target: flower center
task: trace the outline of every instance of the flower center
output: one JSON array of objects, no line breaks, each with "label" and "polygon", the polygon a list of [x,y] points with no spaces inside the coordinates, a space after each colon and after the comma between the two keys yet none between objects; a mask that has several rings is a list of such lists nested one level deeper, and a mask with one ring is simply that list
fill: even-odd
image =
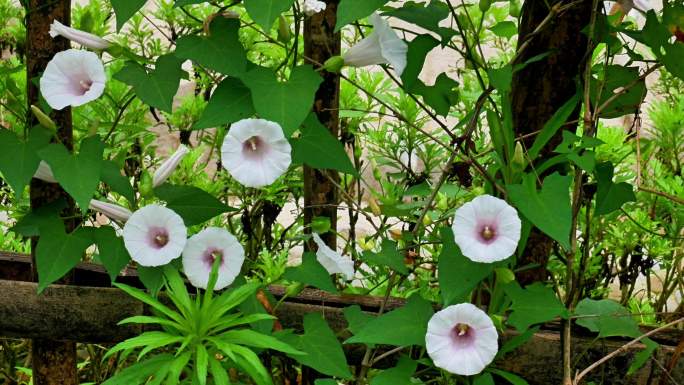
[{"label": "flower center", "polygon": [[452,335],[453,343],[459,346],[465,346],[469,345],[473,343],[475,338],[475,331],[470,325],[463,323],[458,323],[453,327],[451,335]]},{"label": "flower center", "polygon": [[92,85],[92,81],[88,80],[80,80],[79,83],[81,90],[83,93],[84,94],[89,91]]},{"label": "flower center", "polygon": [[492,240],[495,236],[496,234],[493,228],[488,225],[485,225],[481,231],[481,235],[484,240],[488,241]]},{"label": "flower center", "polygon": [[223,252],[221,249],[211,248],[205,252],[204,256],[204,260],[210,270],[213,265],[213,264],[216,260],[216,259],[220,258],[221,260],[220,264],[223,265],[224,261],[225,263]]},{"label": "flower center", "polygon": [[259,136],[252,136],[246,140],[243,144],[243,149],[242,153],[246,158],[257,159],[261,157],[266,150],[267,146],[263,139]]},{"label": "flower center", "polygon": [[169,242],[169,235],[166,229],[160,228],[151,229],[149,234],[149,238],[151,245],[155,248],[160,249],[166,246]]}]

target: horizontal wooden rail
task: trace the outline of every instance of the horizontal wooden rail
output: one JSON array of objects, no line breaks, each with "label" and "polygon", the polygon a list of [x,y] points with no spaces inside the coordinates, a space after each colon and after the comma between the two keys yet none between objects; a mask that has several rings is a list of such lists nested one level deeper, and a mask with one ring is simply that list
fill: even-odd
[{"label": "horizontal wooden rail", "polygon": [[[42,294],[37,295],[37,283],[20,281],[30,274],[30,267],[25,256],[4,253],[0,257],[0,337],[19,338],[49,338],[94,343],[114,343],[138,334],[142,331],[138,325],[117,326],[119,320],[132,315],[142,314],[146,311],[142,305],[119,290],[110,287],[109,278],[100,266],[89,264],[80,264],[75,273],[77,284],[94,283],[94,286],[77,286],[51,285]],[[561,382],[561,347],[556,323],[547,324],[526,344],[496,362],[496,367],[524,376],[531,385],[547,385]],[[343,308],[356,304],[369,313],[376,313],[383,299],[378,297],[327,293],[319,290],[305,289],[298,296],[286,299],[278,308],[276,314],[284,327],[301,330],[303,315],[312,312],[321,312],[332,328],[343,337],[347,335]],[[642,346],[631,349],[610,362],[589,379],[597,383],[646,385],[657,384],[652,380],[660,378],[662,370],[660,366],[668,362],[684,333],[676,329],[655,335],[655,340],[662,344],[656,356],[658,362],[651,361],[634,376],[624,377],[634,355]],[[615,339],[598,341],[579,327],[573,338],[574,357],[579,357],[578,368],[585,367],[604,355],[624,344],[625,340]],[[363,345],[344,345],[350,365],[360,363],[364,350]],[[678,384],[684,384],[684,362],[680,361],[670,375]],[[140,286],[135,270],[127,270],[119,280],[135,286]],[[276,299],[282,298],[285,288],[272,285],[269,290]],[[387,305],[388,310],[400,307],[405,300],[391,297]],[[508,331],[502,338],[501,343],[516,335],[515,331]],[[381,366],[392,365],[393,359],[380,361]]]}]

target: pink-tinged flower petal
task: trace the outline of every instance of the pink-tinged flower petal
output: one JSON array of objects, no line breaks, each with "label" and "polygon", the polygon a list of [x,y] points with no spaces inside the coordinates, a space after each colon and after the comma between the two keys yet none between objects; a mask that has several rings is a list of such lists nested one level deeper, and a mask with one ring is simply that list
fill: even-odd
[{"label": "pink-tinged flower petal", "polygon": [[33,177],[49,183],[58,183],[54,176],[50,166],[44,161],[41,161],[36,172],[34,173]]},{"label": "pink-tinged flower petal", "polygon": [[49,33],[51,37],[62,36],[87,48],[98,50],[104,50],[110,46],[110,42],[96,35],[90,33],[66,26],[56,20],[54,20],[50,27]]},{"label": "pink-tinged flower petal", "polygon": [[177,167],[185,156],[189,153],[189,149],[185,145],[181,144],[178,148],[167,160],[163,162],[160,166],[155,172],[153,176],[153,186],[157,187],[164,183]]},{"label": "pink-tinged flower petal", "polygon": [[223,228],[209,227],[191,237],[188,241],[183,252],[182,262],[184,271],[191,284],[198,288],[206,289],[213,264],[217,256],[221,256],[222,260],[218,270],[218,278],[213,290],[220,290],[231,284],[240,272],[245,257],[243,248],[235,236]]},{"label": "pink-tinged flower petal", "polygon": [[360,67],[377,64],[391,64],[395,71],[400,77],[407,64],[407,56],[408,46],[405,41],[400,38],[383,18],[376,13],[373,13],[370,18],[374,28],[373,32],[368,36],[349,49],[343,56],[346,65],[356,67]]},{"label": "pink-tinged flower petal", "polygon": [[167,264],[174,259],[180,256],[186,244],[187,230],[181,217],[172,210],[162,206],[154,204],[143,207],[133,213],[124,226],[123,235],[125,246],[134,261],[143,266],[159,266]]},{"label": "pink-tinged flower petal", "polygon": [[124,223],[128,221],[133,213],[128,209],[120,205],[108,202],[92,199],[89,204],[89,209],[99,212],[112,220]]},{"label": "pink-tinged flower petal", "polygon": [[323,11],[326,9],[326,3],[322,1],[314,0],[304,0],[301,6],[302,7],[302,11],[305,15],[309,16],[313,16],[313,15]]},{"label": "pink-tinged flower petal", "polygon": [[104,91],[106,79],[103,63],[95,53],[82,50],[70,49],[58,53],[50,60],[40,80],[40,88],[42,96],[53,109],[60,110],[68,106],[80,106],[100,97]]},{"label": "pink-tinged flower petal", "polygon": [[313,239],[318,248],[316,253],[317,261],[331,274],[342,273],[347,280],[353,279],[354,275],[354,264],[351,258],[347,256],[344,256],[328,247],[318,234],[312,233]]},{"label": "pink-tinged flower petal", "polygon": [[449,372],[460,375],[474,375],[479,373],[492,362],[498,351],[498,335],[492,321],[486,313],[470,303],[464,303],[450,306],[434,314],[429,322],[426,337],[426,348],[428,353],[435,365]]},{"label": "pink-tinged flower petal", "polygon": [[291,147],[284,135],[282,128],[277,123],[261,119],[244,119],[232,125],[222,144],[222,166],[239,182],[248,187],[261,187],[271,184],[286,172],[291,163]]},{"label": "pink-tinged flower petal", "polygon": [[455,240],[464,256],[476,262],[490,263],[506,259],[512,255],[516,250],[521,233],[521,221],[515,209],[502,200],[489,195],[482,195],[465,204],[456,210],[452,228]]}]

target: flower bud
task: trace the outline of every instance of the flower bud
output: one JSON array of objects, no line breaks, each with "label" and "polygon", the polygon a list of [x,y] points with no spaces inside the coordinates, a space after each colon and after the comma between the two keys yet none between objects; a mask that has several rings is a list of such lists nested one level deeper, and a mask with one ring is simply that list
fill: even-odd
[{"label": "flower bud", "polygon": [[167,160],[163,162],[154,174],[153,179],[152,186],[157,187],[164,183],[177,167],[183,158],[189,153],[189,149],[185,145],[181,144],[178,148]]},{"label": "flower bud", "polygon": [[49,33],[51,37],[62,36],[83,46],[95,50],[102,50],[106,49],[110,46],[110,42],[100,37],[90,33],[69,27],[64,25],[55,19],[50,26]]},{"label": "flower bud", "polygon": [[430,217],[429,213],[424,216],[422,222],[424,227],[425,226],[429,226],[433,222],[431,217]]},{"label": "flower bud", "polygon": [[293,297],[298,295],[304,289],[306,285],[300,282],[296,282],[296,283],[291,284],[286,287],[285,293],[287,297]]},{"label": "flower bud", "polygon": [[110,219],[121,223],[125,223],[129,219],[133,212],[122,206],[112,203],[92,199],[89,204],[89,208],[102,214],[106,216]]},{"label": "flower bud", "polygon": [[281,14],[278,20],[279,21],[278,26],[278,32],[277,36],[279,41],[283,43],[288,43],[290,40],[291,36],[290,27],[288,22],[286,18]]},{"label": "flower bud", "polygon": [[30,107],[33,114],[37,119],[42,126],[51,130],[56,130],[57,127],[54,121],[38,107],[32,104]]},{"label": "flower bud", "polygon": [[389,232],[390,236],[393,240],[398,241],[402,239],[402,230],[400,229],[390,229]]},{"label": "flower bud", "polygon": [[520,17],[521,11],[521,5],[519,1],[520,0],[510,0],[509,11],[509,15],[515,18],[516,18]]},{"label": "flower bud", "polygon": [[148,198],[153,196],[153,180],[149,173],[143,170],[139,184],[138,189],[141,195],[142,196]]},{"label": "flower bud", "polygon": [[345,61],[343,57],[341,56],[334,56],[330,58],[324,63],[324,64],[322,68],[328,72],[335,73],[339,73],[344,65],[345,65]]},{"label": "flower bud", "polygon": [[526,161],[523,153],[523,149],[521,144],[520,142],[516,142],[514,153],[512,160],[512,165],[515,170],[520,171],[524,170],[526,166]]},{"label": "flower bud", "polygon": [[491,0],[480,0],[478,4],[479,6],[479,8],[483,13],[487,11],[491,6]]},{"label": "flower bud", "polygon": [[442,211],[447,211],[449,207],[448,206],[448,200],[447,196],[441,193],[438,193],[437,203],[436,207]]},{"label": "flower bud", "polygon": [[377,216],[380,216],[382,213],[381,209],[374,197],[372,195],[368,197],[368,201],[369,209],[370,207],[372,213]]}]

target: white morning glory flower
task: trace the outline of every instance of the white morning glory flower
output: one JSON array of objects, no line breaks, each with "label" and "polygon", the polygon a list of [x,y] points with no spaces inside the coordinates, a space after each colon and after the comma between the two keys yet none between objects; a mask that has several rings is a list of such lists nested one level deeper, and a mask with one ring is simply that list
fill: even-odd
[{"label": "white morning glory flower", "polygon": [[175,152],[166,160],[165,160],[155,172],[153,176],[153,186],[157,187],[164,183],[180,163],[183,158],[189,153],[189,149],[185,145],[181,144]]},{"label": "white morning glory flower", "polygon": [[489,195],[482,195],[463,205],[456,211],[452,228],[455,240],[464,256],[476,262],[490,263],[506,259],[512,255],[516,250],[521,233],[521,221],[515,209],[503,200]]},{"label": "white morning glory flower", "polygon": [[66,26],[55,19],[50,26],[49,35],[54,38],[57,36],[62,36],[85,47],[96,50],[104,50],[110,46],[110,42],[96,35],[90,33]]},{"label": "white morning glory flower", "polygon": [[122,223],[126,223],[133,213],[128,209],[124,207],[117,204],[93,199],[90,200],[89,207],[90,209],[98,212],[104,215],[110,219]]},{"label": "white morning glory flower", "polygon": [[186,244],[187,230],[181,217],[170,209],[156,204],[152,204],[139,209],[133,213],[124,226],[123,235],[125,246],[134,261],[143,266],[159,266],[167,264],[174,259],[180,256]]},{"label": "white morning glory flower", "polygon": [[280,125],[271,121],[260,119],[244,119],[233,124],[223,142],[221,150],[222,154],[222,166],[239,182],[248,187],[262,187],[272,183],[286,172],[291,163],[291,146],[286,138]]},{"label": "white morning glory flower", "polygon": [[426,350],[436,366],[454,374],[463,375],[474,375],[480,373],[486,366],[492,362],[498,351],[498,335],[491,319],[486,313],[470,303],[463,303],[450,306],[434,314],[428,323],[426,338]]},{"label": "white morning glory flower", "polygon": [[60,110],[68,106],[80,106],[100,97],[104,91],[106,80],[106,75],[102,61],[95,53],[82,50],[70,49],[58,53],[50,60],[40,80],[40,88],[42,96],[53,109]]},{"label": "white morning glory flower", "polygon": [[33,177],[49,183],[58,183],[54,176],[50,166],[44,161],[40,161],[38,168],[34,174]]},{"label": "white morning glory flower", "polygon": [[318,248],[316,253],[317,261],[331,274],[339,273],[343,274],[346,279],[350,280],[354,278],[354,264],[351,258],[347,256],[344,256],[328,247],[318,234],[312,233],[313,239]]},{"label": "white morning glory flower", "polygon": [[618,0],[617,2],[624,13],[624,14],[628,14],[631,10],[636,9],[642,12],[646,12],[649,10],[653,9],[653,7],[648,0]]},{"label": "white morning glory flower", "polygon": [[301,5],[302,10],[305,15],[310,16],[323,11],[326,9],[326,3],[322,1],[314,0],[304,0]]},{"label": "white morning glory flower", "polygon": [[378,64],[391,64],[396,72],[400,77],[407,64],[407,53],[408,47],[405,41],[400,38],[389,25],[387,21],[380,17],[376,12],[369,17],[374,27],[373,32],[368,36],[349,49],[343,56],[345,65],[356,67],[361,67]]},{"label": "white morning glory flower", "polygon": [[231,284],[239,274],[245,258],[244,249],[235,236],[224,229],[215,227],[209,227],[191,237],[188,241],[183,252],[182,262],[184,271],[191,284],[198,288],[206,289],[214,261],[218,256],[222,258],[218,271],[218,278],[213,290],[220,290]]}]

